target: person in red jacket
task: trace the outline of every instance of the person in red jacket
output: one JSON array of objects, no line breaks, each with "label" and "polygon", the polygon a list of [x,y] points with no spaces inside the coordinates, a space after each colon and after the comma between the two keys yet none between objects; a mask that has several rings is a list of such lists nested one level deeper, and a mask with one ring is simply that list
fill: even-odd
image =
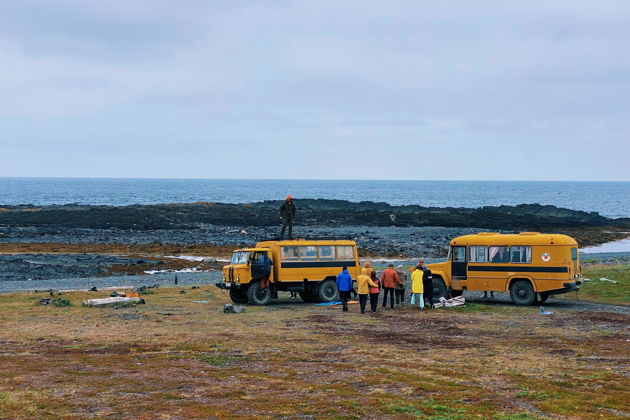
[{"label": "person in red jacket", "polygon": [[371,281],[377,286],[370,286],[369,290],[371,310],[372,312],[376,312],[378,305],[378,299],[380,291],[380,287],[381,285],[375,271],[370,272]]},{"label": "person in red jacket", "polygon": [[395,301],[395,287],[401,284],[400,277],[394,268],[394,264],[389,264],[388,268],[384,270],[381,276],[381,283],[384,290],[383,307],[387,307],[387,297],[389,293],[390,299],[390,305],[391,309],[394,309]]}]

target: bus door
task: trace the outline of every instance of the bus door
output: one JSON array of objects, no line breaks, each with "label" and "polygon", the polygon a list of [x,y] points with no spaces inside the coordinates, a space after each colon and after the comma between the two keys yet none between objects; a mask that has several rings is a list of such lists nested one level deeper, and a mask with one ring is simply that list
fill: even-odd
[{"label": "bus door", "polygon": [[251,273],[252,279],[257,279],[261,278],[265,276],[265,269],[264,258],[265,252],[259,251],[253,253],[251,263]]},{"label": "bus door", "polygon": [[459,246],[452,247],[452,250],[451,276],[453,281],[462,280],[466,280],[467,278],[466,247]]}]

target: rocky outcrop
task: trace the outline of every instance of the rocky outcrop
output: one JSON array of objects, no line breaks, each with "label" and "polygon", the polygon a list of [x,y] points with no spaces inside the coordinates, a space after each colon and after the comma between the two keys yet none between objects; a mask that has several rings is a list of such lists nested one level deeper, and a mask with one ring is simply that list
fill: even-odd
[{"label": "rocky outcrop", "polygon": [[[306,199],[297,201],[299,223],[303,225],[322,226],[425,226],[470,227],[489,229],[545,229],[557,227],[630,226],[630,219],[610,219],[593,212],[585,212],[535,204],[475,208],[436,208],[411,205],[403,206],[393,206],[386,203],[364,202],[357,203],[340,200]],[[58,205],[40,207],[30,206],[3,206],[0,212],[0,226],[21,226],[108,229],[140,230],[155,229],[189,229],[206,225],[231,226],[276,226],[279,221],[279,202],[267,201],[249,204],[201,203],[182,204],[114,206]]]}]

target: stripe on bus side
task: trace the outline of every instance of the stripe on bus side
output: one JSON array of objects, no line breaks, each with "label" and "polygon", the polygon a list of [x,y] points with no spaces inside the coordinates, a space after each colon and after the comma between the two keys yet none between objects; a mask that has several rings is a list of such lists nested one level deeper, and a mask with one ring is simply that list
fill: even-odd
[{"label": "stripe on bus side", "polygon": [[468,265],[468,271],[474,271],[497,272],[526,272],[549,273],[568,273],[569,271],[568,267],[551,267],[529,266],[478,266]]},{"label": "stripe on bus side", "polygon": [[347,267],[353,267],[357,264],[353,259],[348,261],[311,261],[289,262],[281,262],[281,268],[320,268]]}]

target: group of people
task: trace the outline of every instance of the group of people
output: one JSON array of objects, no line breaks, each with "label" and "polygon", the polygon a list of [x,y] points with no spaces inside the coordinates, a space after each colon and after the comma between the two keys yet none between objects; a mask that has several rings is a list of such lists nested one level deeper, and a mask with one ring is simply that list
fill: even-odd
[{"label": "group of people", "polygon": [[[371,266],[371,262],[366,262],[362,268],[361,273],[356,279],[357,289],[354,288],[354,281],[345,266],[342,271],[337,277],[336,281],[343,312],[348,312],[348,302],[352,295],[358,296],[361,313],[364,314],[369,300],[371,312],[376,312],[381,288],[383,292],[382,306],[386,309],[388,301],[391,309],[405,304],[405,293],[409,287],[407,274],[400,264],[395,270],[392,263],[384,270],[379,278],[376,272]],[[411,290],[410,305],[414,306],[417,302],[419,309],[425,309],[425,300],[430,308],[433,304],[433,283],[431,271],[424,265],[424,260],[420,260],[411,273]]]}]

